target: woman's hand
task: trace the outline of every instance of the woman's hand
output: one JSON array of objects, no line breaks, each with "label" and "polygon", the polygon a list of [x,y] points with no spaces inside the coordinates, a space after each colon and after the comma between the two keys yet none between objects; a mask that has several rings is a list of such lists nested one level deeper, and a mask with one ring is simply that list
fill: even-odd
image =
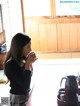
[{"label": "woman's hand", "polygon": [[25,69],[30,69],[32,65],[32,63],[33,63],[39,58],[37,58],[35,53],[33,52],[32,52],[28,54],[27,59],[25,65]]},{"label": "woman's hand", "polygon": [[34,63],[37,59],[36,54],[33,52],[32,52],[28,54],[27,61],[30,63]]}]

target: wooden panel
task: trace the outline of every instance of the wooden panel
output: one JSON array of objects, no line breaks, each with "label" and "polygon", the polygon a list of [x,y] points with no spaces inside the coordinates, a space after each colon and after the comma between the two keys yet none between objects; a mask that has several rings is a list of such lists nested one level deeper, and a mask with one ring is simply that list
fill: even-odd
[{"label": "wooden panel", "polygon": [[46,51],[51,52],[57,52],[57,37],[56,24],[48,24],[47,27],[48,25],[47,29],[48,37],[48,50]]},{"label": "wooden panel", "polygon": [[37,24],[31,24],[31,28],[30,26],[31,30],[31,35],[30,35],[32,39],[32,48],[34,51],[38,51],[40,48],[40,42],[39,29],[39,25]]},{"label": "wooden panel", "polygon": [[51,13],[51,17],[55,17],[56,15],[56,4],[55,6],[56,1],[54,0],[50,0]]},{"label": "wooden panel", "polygon": [[[37,51],[38,52],[64,52],[75,51],[79,51],[80,49],[80,30],[79,32],[80,24],[78,19],[76,19],[77,18],[71,20],[70,18],[66,19],[66,18],[53,19],[45,18],[41,18],[37,17],[39,18],[29,18],[25,20],[26,32],[27,33],[31,36],[32,40],[32,46],[33,50]],[[78,20],[78,23],[77,21]]]},{"label": "wooden panel", "polygon": [[73,24],[74,23],[70,23],[70,50],[73,51],[78,51],[78,47],[77,40],[78,40],[77,37],[77,23]]},{"label": "wooden panel", "polygon": [[28,20],[24,22],[27,22],[25,23],[26,27],[26,30],[25,30],[27,34],[31,36],[32,40],[32,49],[39,52],[39,51],[42,52],[50,52],[57,51],[57,43],[56,28],[56,24],[51,24],[50,22],[49,24],[50,20],[48,21],[48,20],[43,22],[43,21],[40,20],[39,22],[37,21]]},{"label": "wooden panel", "polygon": [[39,29],[39,25],[37,24],[28,24],[27,23],[25,32],[31,37],[32,41],[32,50],[37,51],[41,50],[40,47],[40,42]]},{"label": "wooden panel", "polygon": [[77,23],[77,43],[78,45],[77,50],[80,51],[80,23]]},{"label": "wooden panel", "polygon": [[68,53],[64,52],[59,53],[61,52],[57,53],[39,53],[38,55],[38,59],[60,59],[64,58],[68,59],[72,58],[70,59],[78,58],[79,60],[80,56],[80,52],[66,52]]},{"label": "wooden panel", "polygon": [[57,39],[58,51],[61,51],[62,49],[62,33],[61,24],[57,24]]},{"label": "wooden panel", "polygon": [[47,51],[48,43],[47,45],[48,40],[48,36],[46,32],[47,32],[47,28],[46,24],[40,24],[39,27],[40,40],[40,45],[41,51],[45,51],[43,52]]},{"label": "wooden panel", "polygon": [[69,36],[69,24],[68,23],[66,24],[62,23],[64,24],[61,24],[62,34],[62,51],[69,51],[70,50],[69,45],[70,45]]},{"label": "wooden panel", "polygon": [[69,33],[69,24],[64,24],[60,23],[62,24],[57,24],[57,29],[58,43],[58,51],[61,52],[69,51],[70,49],[69,44],[70,46]]}]

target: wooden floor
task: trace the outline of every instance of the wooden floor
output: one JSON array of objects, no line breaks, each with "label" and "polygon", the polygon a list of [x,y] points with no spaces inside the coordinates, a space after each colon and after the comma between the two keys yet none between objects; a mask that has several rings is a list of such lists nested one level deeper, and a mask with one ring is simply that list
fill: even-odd
[{"label": "wooden floor", "polygon": [[[57,106],[57,97],[58,91],[60,87],[60,84],[61,78],[67,75],[73,75],[77,76],[78,74],[79,71],[80,73],[80,58],[75,58],[73,59],[69,58],[67,59],[48,59],[44,60],[46,59],[41,60],[43,59],[38,59],[33,65],[34,72],[33,75],[31,85],[31,89],[34,85],[34,87],[32,95],[32,106]],[[9,85],[4,85],[0,84],[0,96],[3,97],[9,96]],[[64,87],[64,83],[63,86],[61,87]]]}]

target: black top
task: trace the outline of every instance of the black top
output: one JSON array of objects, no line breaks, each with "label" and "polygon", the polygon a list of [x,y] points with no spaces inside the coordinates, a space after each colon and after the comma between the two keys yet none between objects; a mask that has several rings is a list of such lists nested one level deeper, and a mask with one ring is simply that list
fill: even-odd
[{"label": "black top", "polygon": [[27,94],[30,90],[30,85],[32,72],[29,70],[25,70],[21,67],[20,66],[15,60],[11,60],[7,62],[5,66],[6,71],[6,75],[9,79],[10,80],[10,84],[11,90],[10,88],[10,93],[15,94],[24,95],[22,94]]}]

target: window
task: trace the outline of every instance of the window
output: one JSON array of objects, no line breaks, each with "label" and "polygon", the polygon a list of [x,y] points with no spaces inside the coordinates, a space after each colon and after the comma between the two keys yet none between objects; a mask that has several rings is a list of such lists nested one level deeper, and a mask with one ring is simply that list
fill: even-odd
[{"label": "window", "polygon": [[23,0],[24,8],[25,11],[24,12],[25,16],[50,16],[51,15],[50,10],[50,0]]},{"label": "window", "polygon": [[56,15],[59,16],[63,16],[66,15],[64,16],[71,15],[80,15],[80,0],[56,0]]}]

